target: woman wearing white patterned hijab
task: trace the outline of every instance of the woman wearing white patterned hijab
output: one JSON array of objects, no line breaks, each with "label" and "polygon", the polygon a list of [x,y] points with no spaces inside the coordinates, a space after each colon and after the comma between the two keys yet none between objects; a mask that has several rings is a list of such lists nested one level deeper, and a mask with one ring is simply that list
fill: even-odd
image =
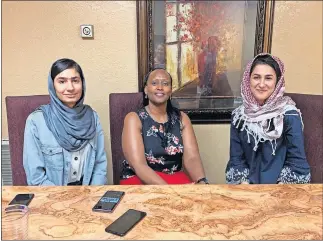
[{"label": "woman wearing white patterned hijab", "polygon": [[284,96],[285,89],[284,72],[284,65],[280,59],[267,53],[263,53],[256,56],[246,67],[241,84],[241,93],[243,100],[243,104],[233,111],[232,116],[230,139],[230,158],[226,170],[226,179],[227,183],[237,184],[244,183],[306,183],[310,182],[310,171],[308,163],[305,156],[303,134],[303,124],[300,110],[296,108],[295,102],[290,97]]}]

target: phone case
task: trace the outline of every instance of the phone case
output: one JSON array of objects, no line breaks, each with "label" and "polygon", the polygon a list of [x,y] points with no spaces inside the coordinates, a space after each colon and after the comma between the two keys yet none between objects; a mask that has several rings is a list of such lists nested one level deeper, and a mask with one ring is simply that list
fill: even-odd
[{"label": "phone case", "polygon": [[100,202],[100,200],[104,197],[109,197],[109,195],[107,195],[109,191],[107,191],[99,200],[94,206],[92,209],[92,211],[97,212],[103,212],[110,213],[114,211],[121,201],[125,194],[125,192],[121,191],[111,191],[112,192],[116,192],[121,195],[120,196],[119,200],[112,209],[104,209],[96,208],[96,207]]},{"label": "phone case", "polygon": [[[133,209],[129,209],[129,210],[123,214],[106,228],[105,230],[108,234],[109,233],[123,237],[124,236],[138,224],[147,214],[146,212],[140,211]],[[121,225],[123,225],[119,222],[125,221],[124,222],[128,221],[127,218],[129,217],[126,217],[132,214],[128,212],[130,211],[133,212],[134,212],[140,215],[140,217],[136,219],[136,220],[129,224],[128,223],[129,228],[123,232],[114,230],[111,230],[111,227],[116,224],[118,223]]]},{"label": "phone case", "polygon": [[[23,205],[28,206],[34,197],[34,194],[32,193],[26,193],[24,194],[18,194],[13,198],[15,199],[12,199],[8,205]],[[23,195],[28,195],[31,196],[27,199],[21,200],[20,201],[18,197]]]}]

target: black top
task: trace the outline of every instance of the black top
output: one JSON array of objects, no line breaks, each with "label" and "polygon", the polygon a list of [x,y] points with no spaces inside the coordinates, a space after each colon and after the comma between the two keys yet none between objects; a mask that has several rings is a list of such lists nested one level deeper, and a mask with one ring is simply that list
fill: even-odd
[{"label": "black top", "polygon": [[[182,124],[179,118],[175,116],[171,116],[171,118],[165,123],[159,123],[154,120],[153,119],[146,110],[147,109],[143,108],[139,110],[138,109],[137,113],[142,123],[142,135],[144,146],[145,151],[145,155],[148,166],[152,168],[155,171],[163,172],[168,174],[172,174],[181,170],[182,168],[182,158],[184,149],[183,145],[182,134]],[[123,170],[121,174],[121,179],[126,179],[131,177],[136,174],[125,159],[123,162]],[[165,128],[167,130],[164,132]]]}]

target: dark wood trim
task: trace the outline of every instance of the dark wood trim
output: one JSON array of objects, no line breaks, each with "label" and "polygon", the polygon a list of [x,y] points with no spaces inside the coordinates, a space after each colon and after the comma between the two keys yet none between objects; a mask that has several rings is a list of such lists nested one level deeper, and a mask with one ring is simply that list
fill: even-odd
[{"label": "dark wood trim", "polygon": [[254,54],[255,56],[260,53],[263,52],[264,32],[265,20],[265,1],[261,0],[262,1],[258,1],[257,8],[256,28],[255,41],[255,45]]},{"label": "dark wood trim", "polygon": [[274,20],[275,1],[276,0],[271,0],[273,1],[266,1],[266,18],[265,35],[265,39],[263,52],[266,52],[271,53],[272,39],[273,30]]},{"label": "dark wood trim", "polygon": [[228,109],[219,110],[217,109],[205,109],[201,110],[186,110],[184,111],[188,116],[190,119],[192,124],[215,124],[213,123],[219,124],[230,123],[231,121],[231,114],[233,110],[233,109],[228,110]]},{"label": "dark wood trim", "polygon": [[272,37],[274,16],[274,12],[275,0],[267,1],[269,0],[261,0],[263,1],[258,1],[257,8],[256,30],[255,39],[255,46],[254,55],[264,52],[270,53],[271,51]]},{"label": "dark wood trim", "polygon": [[136,1],[137,23],[137,41],[138,63],[138,92],[142,91],[143,85],[143,80],[146,73],[148,73],[148,41],[149,43],[148,33],[149,29],[147,28],[148,18],[148,13],[147,9],[148,5],[147,6],[148,2],[149,1],[146,0],[142,1]]}]

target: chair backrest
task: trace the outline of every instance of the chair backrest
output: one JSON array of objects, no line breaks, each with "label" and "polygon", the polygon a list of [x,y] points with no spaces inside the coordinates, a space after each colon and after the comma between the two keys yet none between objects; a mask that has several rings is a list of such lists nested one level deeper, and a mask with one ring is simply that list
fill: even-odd
[{"label": "chair backrest", "polygon": [[295,102],[297,107],[301,110],[304,126],[304,141],[306,156],[310,166],[311,167],[312,183],[323,183],[323,126],[322,122],[323,118],[323,95],[310,95],[306,94],[286,93],[286,95],[291,97]]},{"label": "chair backrest", "polygon": [[130,112],[135,111],[142,107],[143,101],[143,94],[139,92],[140,93],[111,93],[109,96],[110,121],[111,150],[112,152],[113,177],[114,184],[119,184],[120,180],[120,176],[122,169],[122,162],[124,159],[122,148],[122,142],[121,138],[124,121],[125,116]]},{"label": "chair backrest", "polygon": [[23,154],[24,132],[26,120],[30,113],[37,109],[41,105],[50,103],[50,99],[49,95],[35,95],[33,96],[8,96],[5,98],[6,102],[7,115],[8,125],[9,145],[11,162],[12,172],[12,177],[13,185],[23,186],[27,185],[26,176],[23,166]]}]

